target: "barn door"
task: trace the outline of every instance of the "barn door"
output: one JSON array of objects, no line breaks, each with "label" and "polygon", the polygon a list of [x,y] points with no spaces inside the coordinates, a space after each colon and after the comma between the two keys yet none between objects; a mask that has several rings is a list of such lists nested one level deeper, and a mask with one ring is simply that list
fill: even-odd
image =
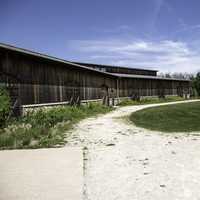
[{"label": "barn door", "polygon": [[80,105],[80,88],[81,87],[78,86],[74,87],[73,91],[74,103],[76,105]]},{"label": "barn door", "polygon": [[182,86],[178,86],[177,89],[177,95],[181,97],[183,97],[183,92],[184,94],[183,90],[183,87]]},{"label": "barn door", "polygon": [[157,89],[158,87],[158,97],[161,98],[165,98],[165,93],[164,84],[162,82],[158,82]]},{"label": "barn door", "polygon": [[110,102],[109,97],[109,87],[107,85],[103,85],[101,86],[102,92],[102,101],[103,105],[108,105],[109,107],[109,100]]},{"label": "barn door", "polygon": [[6,87],[9,93],[11,101],[12,111],[11,115],[15,116],[16,117],[21,115],[21,104],[20,95],[19,84],[13,84],[15,85],[10,84]]},{"label": "barn door", "polygon": [[70,98],[69,103],[71,105],[80,105],[81,101],[80,96],[80,86],[76,81],[71,88],[70,94]]}]

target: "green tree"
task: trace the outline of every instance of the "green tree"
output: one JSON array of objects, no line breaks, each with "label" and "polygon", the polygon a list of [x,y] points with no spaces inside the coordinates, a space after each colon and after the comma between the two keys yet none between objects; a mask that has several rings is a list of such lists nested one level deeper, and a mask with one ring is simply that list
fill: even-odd
[{"label": "green tree", "polygon": [[200,95],[200,72],[198,72],[196,76],[193,80],[193,86],[195,89],[199,97]]},{"label": "green tree", "polygon": [[7,118],[9,114],[10,110],[11,106],[10,108],[10,98],[7,91],[4,88],[0,87],[0,127],[3,127],[5,124]]}]

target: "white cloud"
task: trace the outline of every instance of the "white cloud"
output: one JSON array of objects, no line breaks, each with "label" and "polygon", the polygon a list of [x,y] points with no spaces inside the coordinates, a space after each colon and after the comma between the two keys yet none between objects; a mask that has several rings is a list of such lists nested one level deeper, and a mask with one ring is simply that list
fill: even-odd
[{"label": "white cloud", "polygon": [[174,34],[180,33],[183,32],[191,31],[198,30],[200,29],[200,24],[192,25],[193,26],[189,25],[184,24],[184,26],[182,23],[182,27],[184,27],[174,32]]},{"label": "white cloud", "polygon": [[116,40],[112,40],[96,41],[91,40],[87,41],[71,41],[69,45],[71,49],[82,54],[84,56],[84,60],[87,61],[92,62],[126,66],[134,67],[149,68],[153,68],[157,69],[162,72],[195,72],[200,70],[200,57],[197,50],[193,50],[187,43],[168,40],[154,42],[139,40],[126,41]]}]

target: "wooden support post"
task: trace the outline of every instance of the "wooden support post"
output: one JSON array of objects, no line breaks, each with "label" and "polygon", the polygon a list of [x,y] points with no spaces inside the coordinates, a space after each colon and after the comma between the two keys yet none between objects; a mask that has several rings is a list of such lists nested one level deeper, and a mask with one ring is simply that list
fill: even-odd
[{"label": "wooden support post", "polygon": [[118,104],[120,100],[119,97],[119,78],[117,78],[117,89],[116,87],[117,92],[116,90],[117,96],[117,102]]}]

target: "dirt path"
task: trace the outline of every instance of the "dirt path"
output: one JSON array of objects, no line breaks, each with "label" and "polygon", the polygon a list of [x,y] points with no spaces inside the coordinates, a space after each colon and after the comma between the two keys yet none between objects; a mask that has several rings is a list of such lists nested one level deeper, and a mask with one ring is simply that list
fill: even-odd
[{"label": "dirt path", "polygon": [[55,148],[27,150],[8,150],[0,151],[0,200],[81,200],[82,198],[83,166],[82,159],[83,161],[82,148],[74,147],[66,148]]},{"label": "dirt path", "polygon": [[85,175],[84,179],[85,183],[84,192],[84,199],[91,200],[156,200],[165,200],[171,199],[192,200],[200,199],[200,195],[199,191],[200,185],[200,137],[196,135],[185,136],[178,133],[165,135],[158,132],[153,132],[138,128],[131,124],[125,122],[121,118],[133,112],[147,107],[158,106],[158,105],[131,106],[119,108],[111,113],[95,118],[86,119],[78,124],[69,140],[68,144],[74,146],[79,146],[88,147],[85,151]]}]

